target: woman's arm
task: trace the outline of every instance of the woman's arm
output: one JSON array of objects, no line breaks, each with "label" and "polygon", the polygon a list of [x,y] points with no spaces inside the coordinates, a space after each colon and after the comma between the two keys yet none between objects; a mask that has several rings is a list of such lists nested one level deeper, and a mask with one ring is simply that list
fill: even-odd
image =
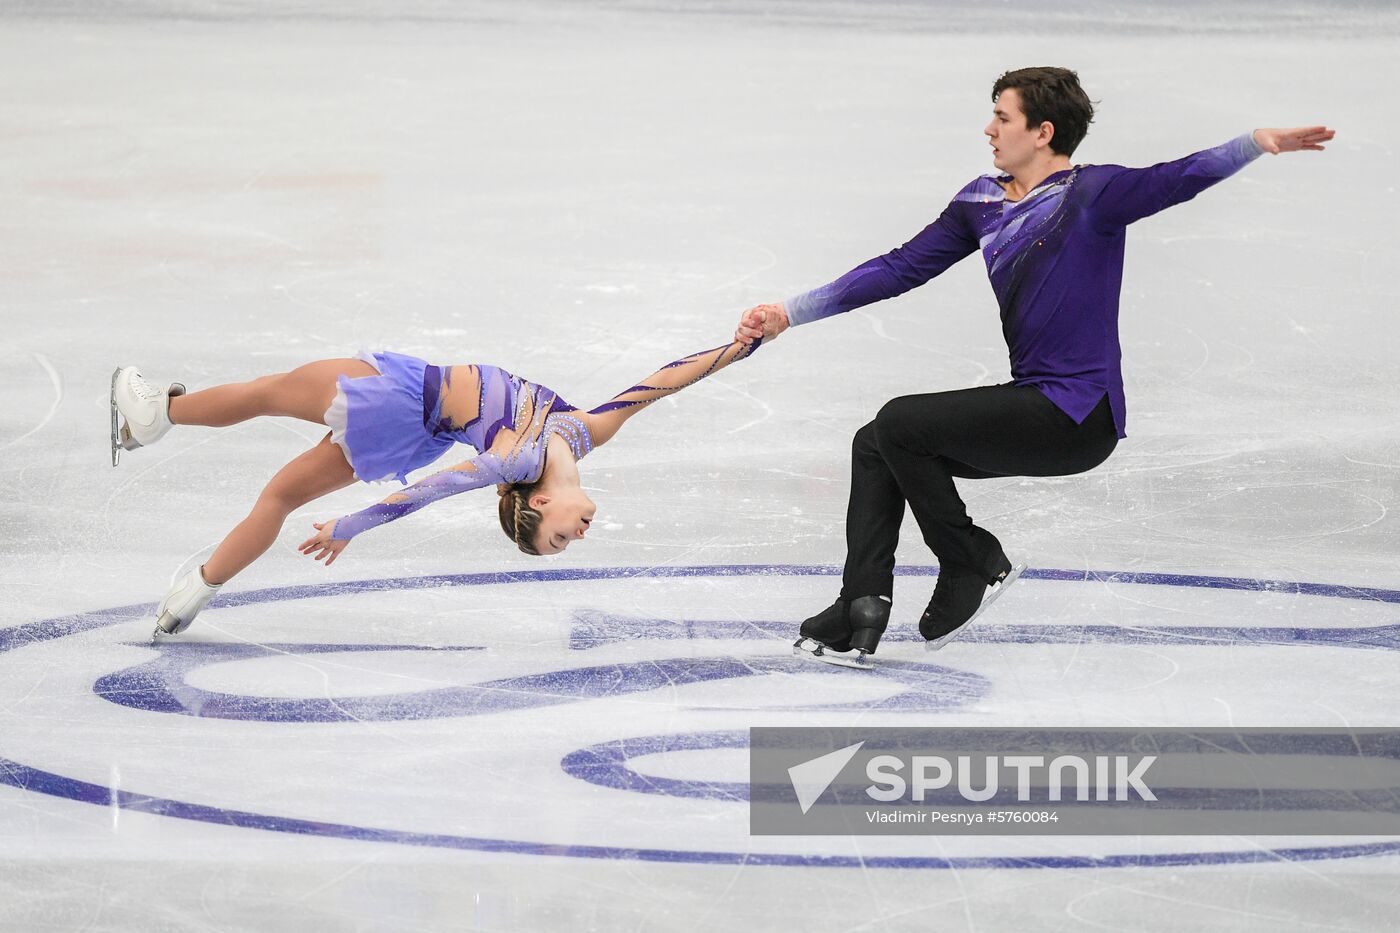
[{"label": "woman's arm", "polygon": [[642,381],[588,412],[586,417],[594,447],[604,444],[613,437],[627,419],[659,399],[667,397],[723,369],[732,363],[750,355],[761,344],[759,340],[747,345],[738,342],[693,354],[670,363]]},{"label": "woman's arm", "polygon": [[543,462],[543,445],[539,443],[547,412],[554,398],[553,393],[542,387],[534,387],[516,412],[516,418],[525,425],[523,430],[501,431],[491,449],[469,460],[435,473],[365,509],[327,523],[314,523],[317,533],[299,546],[303,554],[312,555],[318,560],[328,556],[327,565],[346,547],[350,539],[362,532],[410,514],[440,499],[485,486],[501,483],[531,482],[538,478]]},{"label": "woman's arm", "polygon": [[435,501],[456,494],[506,481],[500,459],[490,452],[433,474],[369,507],[326,524],[320,536],[327,540],[347,541],[362,532],[410,514]]}]

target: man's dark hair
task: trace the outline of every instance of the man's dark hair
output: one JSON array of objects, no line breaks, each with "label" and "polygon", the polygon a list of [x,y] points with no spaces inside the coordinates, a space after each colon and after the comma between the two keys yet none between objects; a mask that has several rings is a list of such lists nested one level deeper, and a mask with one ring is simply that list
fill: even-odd
[{"label": "man's dark hair", "polygon": [[1074,71],[1056,67],[1029,67],[1006,72],[997,79],[992,90],[992,101],[996,102],[1004,90],[1016,89],[1029,127],[1033,129],[1048,121],[1055,129],[1049,146],[1055,153],[1070,156],[1084,138],[1093,119],[1094,108]]}]

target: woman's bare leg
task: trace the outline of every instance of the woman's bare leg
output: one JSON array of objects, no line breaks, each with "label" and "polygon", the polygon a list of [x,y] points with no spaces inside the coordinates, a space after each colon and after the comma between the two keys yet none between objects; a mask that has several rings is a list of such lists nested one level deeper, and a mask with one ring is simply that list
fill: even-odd
[{"label": "woman's bare leg", "polygon": [[227,535],[203,567],[204,580],[211,585],[222,584],[241,571],[267,550],[275,541],[286,519],[293,511],[318,498],[357,482],[352,470],[340,448],[332,443],[327,435],[319,444],[288,463],[268,483],[248,516]]},{"label": "woman's bare leg", "polygon": [[243,383],[228,384],[170,398],[169,417],[176,424],[224,427],[265,415],[293,417],[316,423],[324,424],[324,414],[335,395],[338,377],[344,375],[353,378],[378,375],[377,370],[362,360],[346,358],[323,360],[307,364],[289,372],[265,376]]}]

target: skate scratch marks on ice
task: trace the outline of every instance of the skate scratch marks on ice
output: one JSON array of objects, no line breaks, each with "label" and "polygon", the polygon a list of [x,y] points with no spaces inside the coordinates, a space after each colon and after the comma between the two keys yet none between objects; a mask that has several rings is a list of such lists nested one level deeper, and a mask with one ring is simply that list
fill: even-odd
[{"label": "skate scratch marks on ice", "polygon": [[767,259],[765,263],[734,279],[723,282],[715,286],[710,291],[715,292],[741,284],[745,282],[754,276],[776,267],[778,260],[776,253],[762,245],[743,238],[732,241],[737,244],[752,248],[766,255]]},{"label": "skate scratch marks on ice", "polygon": [[877,337],[887,341],[894,342],[905,348],[919,350],[961,362],[979,371],[973,380],[974,384],[980,385],[990,374],[989,368],[973,358],[904,338],[897,339],[888,334],[881,319],[868,311],[861,309],[855,309],[850,313],[865,320]]},{"label": "skate scratch marks on ice", "polygon": [[1400,463],[1386,463],[1362,460],[1343,455],[1344,459],[1351,463],[1359,465],[1378,467],[1388,469],[1400,469]]},{"label": "skate scratch marks on ice", "polygon": [[1177,385],[1190,382],[1205,368],[1209,361],[1211,356],[1210,344],[1197,333],[1188,326],[1182,325],[1182,329],[1193,338],[1200,343],[1203,354],[1198,364],[1189,372],[1177,380],[1173,380],[1169,384]]},{"label": "skate scratch marks on ice", "polygon": [[181,559],[166,585],[168,589],[174,586],[176,581],[189,570],[185,564],[207,550],[211,552],[222,541],[222,537],[207,543],[185,557]]},{"label": "skate scratch marks on ice", "polygon": [[719,390],[730,392],[750,401],[761,408],[763,413],[758,417],[728,430],[726,434],[735,434],[761,424],[772,419],[775,413],[773,407],[761,398],[736,386],[721,382],[715,384]]},{"label": "skate scratch marks on ice", "polygon": [[55,393],[55,397],[48,411],[38,424],[22,435],[0,445],[0,449],[6,449],[19,443],[44,428],[52,419],[56,413],[63,397],[63,390],[61,378],[47,358],[37,353],[30,353],[42,367],[49,377]]},{"label": "skate scratch marks on ice", "polygon": [[106,531],[111,532],[111,524],[108,518],[114,500],[146,474],[208,443],[224,439],[232,432],[243,430],[249,422],[224,428],[217,434],[212,433],[203,439],[195,442],[181,450],[175,451],[162,459],[154,462],[134,473],[128,473],[127,477],[109,494],[98,513],[98,517]]},{"label": "skate scratch marks on ice", "polygon": [[831,483],[836,481],[833,477],[808,474],[777,468],[770,467],[768,468],[763,468],[758,472],[770,473],[817,481],[827,483]]},{"label": "skate scratch marks on ice", "polygon": [[[1270,541],[1310,541],[1358,531],[1372,526],[1384,520],[1388,514],[1388,508],[1379,500],[1371,496],[1352,490],[1345,490],[1355,497],[1372,503],[1380,512],[1368,521],[1362,521],[1342,528],[1296,535],[1270,535]],[[1335,484],[1323,482],[1303,484],[1295,485],[1332,489],[1338,488]]]}]

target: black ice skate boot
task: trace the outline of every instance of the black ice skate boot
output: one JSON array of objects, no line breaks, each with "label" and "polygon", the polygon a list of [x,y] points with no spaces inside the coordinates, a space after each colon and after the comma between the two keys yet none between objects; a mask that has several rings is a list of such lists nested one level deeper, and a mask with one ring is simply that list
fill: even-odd
[{"label": "black ice skate boot", "polygon": [[890,598],[881,596],[867,596],[848,602],[840,598],[824,611],[804,621],[800,630],[801,637],[794,645],[794,654],[809,656],[827,663],[867,670],[871,666],[866,656],[873,653],[888,623],[890,608]]},{"label": "black ice skate boot", "polygon": [[926,639],[926,650],[937,651],[963,633],[967,625],[979,615],[1013,583],[1025,568],[1025,563],[1014,564],[998,549],[993,568],[993,579],[989,582],[982,574],[950,566],[941,567],[933,596],[919,623],[920,634]]},{"label": "black ice skate boot", "polygon": [[814,616],[804,620],[800,628],[800,635],[805,639],[810,639],[836,651],[843,652],[850,650],[851,627],[846,600],[838,599],[831,606]]}]

